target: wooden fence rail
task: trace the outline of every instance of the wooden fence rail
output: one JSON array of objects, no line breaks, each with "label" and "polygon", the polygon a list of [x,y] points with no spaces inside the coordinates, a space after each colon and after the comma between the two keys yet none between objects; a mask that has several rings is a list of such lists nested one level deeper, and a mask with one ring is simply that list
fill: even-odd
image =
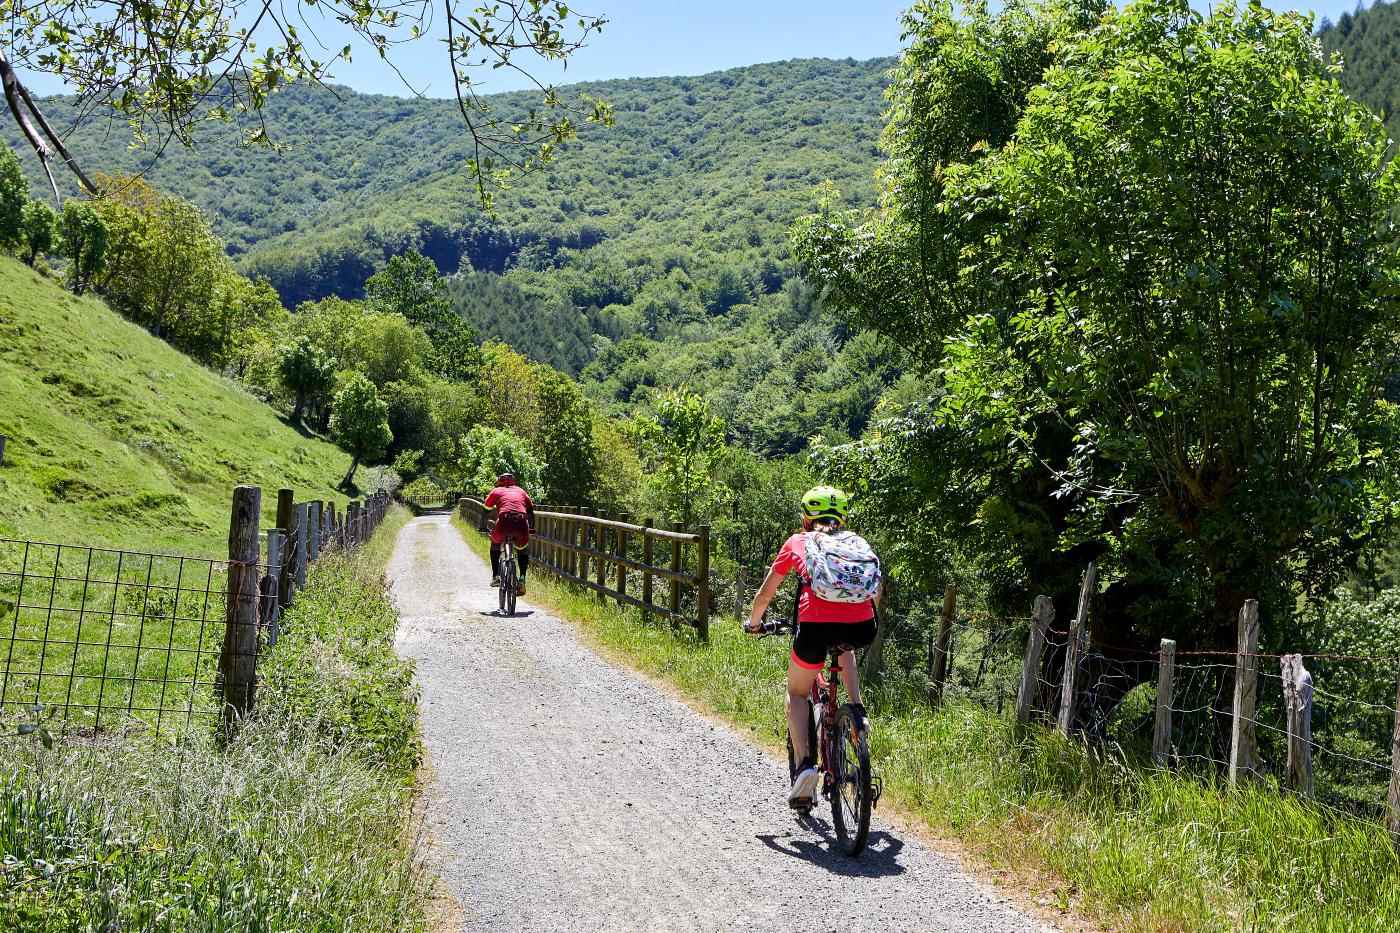
[{"label": "wooden fence rail", "polygon": [[[683,531],[677,523],[669,530],[655,527],[653,519],[637,524],[587,509],[553,506],[535,509],[536,526],[531,539],[531,567],[541,567],[561,579],[593,590],[602,598],[612,597],[618,604],[636,607],[646,615],[657,614],[676,624],[693,625],[703,639],[708,639],[711,599],[709,582],[710,530],[706,524],[694,532]],[[459,501],[460,516],[481,531],[489,530],[491,520],[481,498],[463,497]],[[641,597],[628,593],[628,572],[641,575]],[[655,581],[661,581],[668,601],[663,606],[654,601]],[[657,566],[654,544],[657,540],[665,543],[659,556],[667,566]],[[686,549],[693,548],[693,573],[685,570]],[[693,605],[694,615],[681,611]]]}]

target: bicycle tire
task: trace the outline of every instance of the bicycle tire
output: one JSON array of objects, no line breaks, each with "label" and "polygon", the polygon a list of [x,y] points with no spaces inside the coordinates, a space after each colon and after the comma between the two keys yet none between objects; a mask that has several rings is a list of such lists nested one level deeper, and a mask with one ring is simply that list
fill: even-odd
[{"label": "bicycle tire", "polygon": [[[816,760],[818,755],[816,718],[817,712],[810,700],[806,700],[809,710],[807,731],[809,753]],[[795,754],[790,731],[786,731],[785,736],[789,769],[789,786],[796,780],[798,761]],[[806,815],[810,813],[815,805],[804,807],[796,808],[797,812]]]},{"label": "bicycle tire", "polygon": [[505,588],[507,603],[507,615],[512,616],[516,613],[516,602],[518,594],[518,572],[513,562],[509,572],[509,585]]},{"label": "bicycle tire", "polygon": [[864,849],[868,837],[872,800],[872,784],[867,735],[857,720],[851,705],[843,705],[838,714],[833,752],[835,757],[833,768],[836,775],[836,783],[831,796],[834,826],[840,847],[847,856],[854,858]]},{"label": "bicycle tire", "polygon": [[514,557],[511,548],[507,547],[502,549],[499,568],[500,584],[498,595],[499,612],[504,615],[513,615],[513,606],[510,606],[511,599],[510,595],[513,584],[513,563]]}]

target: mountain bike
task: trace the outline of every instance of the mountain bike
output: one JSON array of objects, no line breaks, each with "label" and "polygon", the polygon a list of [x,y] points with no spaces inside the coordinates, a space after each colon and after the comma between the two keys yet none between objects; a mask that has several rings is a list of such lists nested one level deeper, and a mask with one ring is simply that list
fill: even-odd
[{"label": "mountain bike", "polygon": [[514,616],[519,587],[518,569],[514,544],[509,539],[502,544],[500,555],[500,570],[501,584],[499,588],[499,604],[500,612],[508,616]]},{"label": "mountain bike", "polygon": [[[852,705],[839,703],[841,657],[851,646],[832,645],[824,671],[817,678],[809,698],[807,748],[817,750],[819,771],[822,775],[822,796],[831,803],[834,824],[839,846],[847,856],[856,857],[866,845],[871,813],[882,793],[882,780],[872,774],[868,745],[869,726]],[[764,621],[758,634],[762,637],[792,634],[795,626],[788,620]],[[790,733],[786,739],[790,781],[796,780],[798,762]],[[797,808],[802,815],[810,815],[813,805]]]}]

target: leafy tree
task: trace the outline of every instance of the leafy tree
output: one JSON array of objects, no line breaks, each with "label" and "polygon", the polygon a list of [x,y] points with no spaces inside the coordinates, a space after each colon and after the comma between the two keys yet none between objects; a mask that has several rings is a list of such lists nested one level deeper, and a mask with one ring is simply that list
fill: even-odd
[{"label": "leafy tree", "polygon": [[10,146],[0,146],[0,248],[15,250],[23,244],[23,213],[28,200],[28,187],[18,160]]},{"label": "leafy tree", "polygon": [[64,203],[57,222],[58,253],[69,261],[69,281],[74,291],[80,293],[86,288],[92,276],[100,272],[104,265],[107,247],[107,227],[99,215],[94,211],[90,202],[70,199]]},{"label": "leafy tree", "polygon": [[599,461],[594,430],[594,416],[592,407],[572,380],[544,368],[539,390],[542,425],[537,446],[547,464],[544,481],[554,497],[562,502],[577,503],[592,501],[596,483]]},{"label": "leafy tree", "polygon": [[302,336],[282,348],[280,373],[283,384],[294,394],[295,402],[292,415],[293,421],[299,425],[303,423],[303,416],[308,400],[313,400],[327,393],[334,384],[337,361],[312,343],[309,338]]},{"label": "leafy tree", "polygon": [[23,244],[23,259],[30,267],[34,266],[39,256],[47,253],[54,248],[56,227],[58,216],[57,212],[45,202],[35,200],[27,202],[24,206],[21,224],[21,236]]},{"label": "leafy tree", "polygon": [[[1031,566],[1034,552],[1059,555],[1062,579],[1095,555],[1111,563],[1119,577],[1103,597],[1159,635],[1172,623],[1188,641],[1231,645],[1235,614],[1249,595],[1264,600],[1266,627],[1278,638],[1301,593],[1317,593],[1334,583],[1395,516],[1395,408],[1378,400],[1377,380],[1391,358],[1396,315],[1392,214],[1400,198],[1380,121],[1339,89],[1302,16],[1274,14],[1257,5],[1200,15],[1178,0],[1150,0],[1107,14],[1092,32],[1066,32],[1063,7],[1016,9],[964,25],[928,9],[906,61],[890,124],[890,181],[879,212],[859,226],[831,210],[803,228],[802,248],[809,267],[860,320],[905,338],[941,377],[935,393],[846,459],[887,504],[937,488],[949,496],[917,507],[909,524],[926,542],[976,522],[972,538],[994,564]],[[1010,30],[1017,16],[1030,16],[1038,28]],[[999,54],[968,56],[991,38]]]},{"label": "leafy tree", "polygon": [[670,516],[689,526],[697,515],[705,514],[718,498],[718,487],[713,481],[714,470],[725,450],[723,420],[710,414],[706,400],[684,386],[662,395],[658,402],[658,413],[653,417],[636,419],[633,425],[654,471],[648,480]]},{"label": "leafy tree", "polygon": [[514,473],[517,483],[526,489],[535,501],[543,501],[551,493],[545,483],[546,463],[533,452],[525,440],[509,431],[477,425],[461,441],[462,452],[451,475],[452,485],[479,495],[485,495],[494,485],[499,474],[508,471]]},{"label": "leafy tree", "polygon": [[376,310],[396,314],[426,332],[435,348],[431,369],[449,378],[464,379],[473,374],[480,358],[476,348],[474,331],[454,310],[447,296],[445,281],[433,263],[413,249],[391,259],[384,270],[371,277],[365,284],[367,298]]},{"label": "leafy tree", "polygon": [[93,206],[107,225],[111,246],[101,280],[96,284],[110,302],[129,317],[183,349],[196,342],[211,342],[210,333],[219,334],[221,322],[217,318],[216,294],[224,278],[235,274],[206,216],[192,204],[180,198],[161,194],[139,177],[97,175],[97,184],[103,196]]},{"label": "leafy tree", "polygon": [[374,385],[362,375],[354,374],[336,396],[330,421],[330,433],[333,440],[352,455],[352,462],[340,486],[350,489],[355,472],[362,459],[380,456],[393,438],[387,420],[387,406],[381,401]]}]

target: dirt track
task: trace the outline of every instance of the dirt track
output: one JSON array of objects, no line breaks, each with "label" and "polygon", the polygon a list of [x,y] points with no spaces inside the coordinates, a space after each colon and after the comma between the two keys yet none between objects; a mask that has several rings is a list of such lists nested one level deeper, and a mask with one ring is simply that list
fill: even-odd
[{"label": "dirt track", "polygon": [[519,618],[498,619],[488,571],[443,515],[426,515],[404,527],[389,568],[393,593],[402,615],[397,650],[416,661],[422,694],[422,723],[433,773],[429,819],[442,886],[460,910],[456,929],[465,931],[648,930],[1032,931],[1050,929],[1026,916],[939,854],[877,821],[868,850],[856,861],[834,852],[829,818],[798,820],[784,806],[786,770],[736,734],[701,717],[634,674],[609,665],[581,644],[572,628],[521,601]]}]

